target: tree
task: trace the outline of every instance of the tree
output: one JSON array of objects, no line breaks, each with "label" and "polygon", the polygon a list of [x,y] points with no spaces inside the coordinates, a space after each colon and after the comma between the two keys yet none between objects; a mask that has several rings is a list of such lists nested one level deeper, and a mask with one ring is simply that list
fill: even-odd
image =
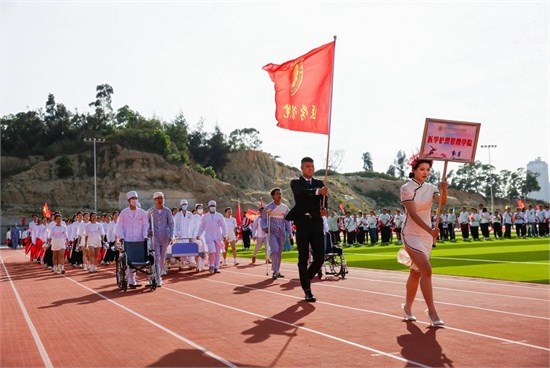
[{"label": "tree", "polygon": [[171,123],[165,125],[165,132],[169,136],[171,141],[176,148],[174,153],[178,155],[181,162],[186,163],[189,161],[188,137],[189,133],[189,129],[188,124],[184,116],[180,112]]},{"label": "tree", "polygon": [[368,172],[372,172],[373,170],[373,163],[371,155],[369,152],[365,152],[362,156],[363,165],[363,169]]},{"label": "tree", "polygon": [[214,132],[210,137],[207,142],[209,152],[208,157],[208,161],[204,167],[211,166],[218,173],[224,168],[228,161],[228,155],[230,151],[230,146],[225,136],[218,126],[216,125]]},{"label": "tree", "polygon": [[[340,149],[333,151],[331,150],[329,154],[328,163],[328,171],[333,172],[337,172],[343,160],[345,154],[345,150]],[[326,164],[326,159],[324,160],[325,164]]]},{"label": "tree", "polygon": [[538,191],[541,189],[538,183],[537,178],[539,174],[540,173],[535,173],[528,170],[527,169],[525,176],[525,178],[521,187],[521,192],[522,196],[526,197],[529,193]]},{"label": "tree", "polygon": [[0,120],[1,130],[1,150],[2,154],[24,157],[33,154],[41,155],[48,144],[46,137],[46,126],[36,111],[28,111],[6,116]]},{"label": "tree", "polygon": [[231,151],[252,150],[257,150],[261,147],[262,142],[259,137],[259,131],[254,128],[244,128],[242,129],[237,129],[231,132],[229,136],[229,144]]},{"label": "tree", "polygon": [[395,170],[399,179],[404,179],[406,178],[405,173],[406,160],[407,160],[405,152],[401,150],[400,149],[397,153],[396,159],[394,160],[394,164]]},{"label": "tree", "polygon": [[100,134],[105,134],[110,133],[113,127],[111,123],[113,119],[112,98],[111,97],[114,92],[112,87],[108,84],[104,84],[96,86],[96,100],[89,103],[89,106],[95,108],[94,114],[88,114],[86,121],[86,129]]},{"label": "tree", "polygon": [[392,176],[392,177],[396,177],[396,168],[393,164],[391,165],[390,165],[386,172],[386,174]]}]

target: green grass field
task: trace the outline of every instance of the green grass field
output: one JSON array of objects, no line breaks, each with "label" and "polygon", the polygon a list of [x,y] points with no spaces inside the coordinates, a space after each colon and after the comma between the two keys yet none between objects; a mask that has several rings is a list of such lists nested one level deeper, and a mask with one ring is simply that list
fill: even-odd
[{"label": "green grass field", "polygon": [[[452,275],[549,284],[550,280],[550,239],[546,238],[538,239],[516,239],[470,242],[464,242],[458,238],[456,243],[447,242],[438,244],[432,253],[431,262],[434,274]],[[406,272],[408,268],[398,263],[396,259],[396,255],[401,246],[393,244],[385,246],[363,246],[344,248],[344,253],[349,266],[374,269],[395,270]],[[292,262],[297,262],[298,255],[295,246],[292,251],[283,252],[283,261]],[[240,250],[238,256],[247,257],[252,257],[252,251]],[[263,258],[263,254],[259,254],[258,258]]]}]

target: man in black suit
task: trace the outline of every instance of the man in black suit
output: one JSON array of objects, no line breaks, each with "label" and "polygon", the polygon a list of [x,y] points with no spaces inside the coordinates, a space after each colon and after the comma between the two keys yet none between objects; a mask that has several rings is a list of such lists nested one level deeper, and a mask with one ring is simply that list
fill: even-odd
[{"label": "man in black suit", "polygon": [[[305,293],[305,300],[309,302],[315,302],[316,300],[311,291],[311,281],[320,269],[324,261],[324,233],[322,216],[327,216],[327,210],[323,206],[323,197],[328,194],[328,189],[323,182],[312,177],[315,170],[313,159],[305,156],[301,161],[301,166],[302,174],[300,178],[291,180],[291,188],[294,195],[295,205],[287,215],[285,219],[293,221],[296,226],[296,239],[299,255],[298,266],[301,285]],[[309,251],[310,244],[312,250],[313,260],[308,269]],[[325,198],[325,207],[327,202]]]}]

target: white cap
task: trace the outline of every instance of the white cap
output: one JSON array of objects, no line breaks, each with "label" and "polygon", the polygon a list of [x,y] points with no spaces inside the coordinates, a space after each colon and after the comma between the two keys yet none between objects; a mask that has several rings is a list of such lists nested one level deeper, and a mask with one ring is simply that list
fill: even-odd
[{"label": "white cap", "polygon": [[183,205],[188,205],[188,201],[186,199],[182,199],[182,201],[181,199],[179,203],[181,207],[182,204]]},{"label": "white cap", "polygon": [[129,199],[133,197],[139,198],[138,197],[138,195],[136,191],[131,191],[127,193],[127,199]]},{"label": "white cap", "polygon": [[153,199],[155,199],[159,197],[160,197],[164,198],[164,194],[161,192],[155,192],[153,196]]},{"label": "white cap", "polygon": [[212,206],[216,206],[216,201],[212,200],[211,199],[208,203],[208,207]]}]

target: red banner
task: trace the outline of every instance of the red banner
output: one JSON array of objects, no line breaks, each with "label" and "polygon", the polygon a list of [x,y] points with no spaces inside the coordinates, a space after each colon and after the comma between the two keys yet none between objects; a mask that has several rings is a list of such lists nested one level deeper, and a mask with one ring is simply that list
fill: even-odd
[{"label": "red banner", "polygon": [[237,224],[239,228],[238,233],[238,238],[239,240],[242,236],[242,213],[241,208],[239,200],[237,203],[236,214],[236,218]]},{"label": "red banner", "polygon": [[248,209],[245,214],[245,217],[251,220],[251,221],[255,221],[259,214],[259,211],[251,210],[253,209]]},{"label": "red banner", "polygon": [[267,71],[275,85],[276,119],[279,127],[290,130],[325,134],[329,134],[329,120],[335,41],[317,48],[297,58],[278,65],[270,63],[264,66],[263,70]]},{"label": "red banner", "polygon": [[340,202],[339,208],[341,209],[342,215],[345,215],[345,209],[343,204],[341,203]]},{"label": "red banner", "polygon": [[517,206],[521,209],[525,208],[525,204],[523,199],[518,199],[517,202]]}]

